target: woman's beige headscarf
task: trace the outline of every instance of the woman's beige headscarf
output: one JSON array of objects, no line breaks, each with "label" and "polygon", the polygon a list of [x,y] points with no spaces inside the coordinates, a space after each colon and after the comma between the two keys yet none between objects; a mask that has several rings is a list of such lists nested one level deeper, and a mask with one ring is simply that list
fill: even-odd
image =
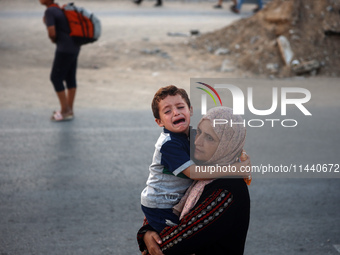
[{"label": "woman's beige headscarf", "polygon": [[[209,120],[216,134],[220,141],[218,146],[214,154],[211,159],[206,162],[201,162],[206,165],[211,164],[227,165],[235,163],[238,159],[242,152],[245,143],[246,133],[246,129],[242,117],[238,115],[233,115],[233,110],[230,108],[221,106],[210,109],[207,113],[201,120],[198,125],[205,120]],[[215,128],[214,125],[214,119],[215,121]]]},{"label": "woman's beige headscarf", "polygon": [[[220,141],[218,146],[211,159],[205,162],[199,162],[199,164],[210,165],[208,164],[215,165],[217,164],[222,165],[227,165],[235,163],[241,157],[242,161],[244,161],[244,165],[250,165],[250,159],[245,154],[243,150],[246,136],[246,129],[242,118],[237,115],[233,115],[232,109],[227,107],[217,107],[210,109],[204,117],[200,121],[198,125],[205,120],[209,120],[214,130]],[[174,208],[174,212],[180,212],[180,220],[187,214],[196,203],[201,195],[206,184],[207,185],[214,180],[203,180],[201,181],[196,181],[191,185],[182,199]],[[249,175],[249,184],[251,179]],[[214,119],[215,121],[215,128],[214,125]],[[245,180],[248,184],[246,178]]]}]

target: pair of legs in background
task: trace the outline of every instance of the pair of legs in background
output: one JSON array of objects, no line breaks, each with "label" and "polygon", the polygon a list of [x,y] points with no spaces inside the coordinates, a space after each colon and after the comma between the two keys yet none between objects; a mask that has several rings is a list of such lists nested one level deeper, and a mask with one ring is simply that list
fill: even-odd
[{"label": "pair of legs in background", "polygon": [[[235,13],[240,13],[241,8],[244,1],[245,0],[237,0],[237,4],[236,6],[232,6],[231,8],[231,12],[232,11]],[[262,9],[263,7],[262,0],[257,0],[257,6],[258,4],[257,8],[256,8],[252,11],[256,12]]]},{"label": "pair of legs in background", "polygon": [[[230,8],[232,12],[236,13],[240,13],[241,8],[244,1],[245,0],[232,0],[233,4]],[[262,0],[257,0],[257,2],[258,6],[252,11],[256,12],[262,9],[263,7]],[[216,8],[222,8],[222,6],[223,0],[219,0],[217,4],[213,7]]]},{"label": "pair of legs in background", "polygon": [[[60,52],[56,51],[52,69],[50,77],[58,98],[61,107],[60,111],[54,111],[51,120],[56,121],[70,120],[73,119],[73,108],[77,85],[76,80],[77,61],[79,53],[70,53]],[[65,90],[64,82],[65,80],[67,90]]]},{"label": "pair of legs in background", "polygon": [[[153,6],[158,7],[162,6],[162,0],[157,0],[156,4]],[[137,4],[141,4],[143,0],[134,0],[134,3]]]}]

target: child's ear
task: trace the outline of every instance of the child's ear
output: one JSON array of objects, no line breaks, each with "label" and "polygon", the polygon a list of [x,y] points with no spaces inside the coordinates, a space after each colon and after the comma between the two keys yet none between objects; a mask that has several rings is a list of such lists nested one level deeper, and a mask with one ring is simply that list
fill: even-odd
[{"label": "child's ear", "polygon": [[161,119],[159,119],[155,118],[155,122],[159,125],[157,126],[164,127],[164,125]]}]

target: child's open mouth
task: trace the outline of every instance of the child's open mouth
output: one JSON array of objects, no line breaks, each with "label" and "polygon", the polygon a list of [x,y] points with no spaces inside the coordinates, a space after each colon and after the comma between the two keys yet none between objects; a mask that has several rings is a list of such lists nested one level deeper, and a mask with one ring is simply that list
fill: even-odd
[{"label": "child's open mouth", "polygon": [[184,118],[177,120],[174,122],[172,123],[175,125],[177,125],[186,121],[185,120]]}]

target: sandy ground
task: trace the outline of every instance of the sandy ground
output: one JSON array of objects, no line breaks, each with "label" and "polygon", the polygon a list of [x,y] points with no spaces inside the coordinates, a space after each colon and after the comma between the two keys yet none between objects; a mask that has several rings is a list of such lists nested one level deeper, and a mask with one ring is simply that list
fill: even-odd
[{"label": "sandy ground", "polygon": [[[220,67],[225,57],[210,54],[195,50],[187,44],[193,37],[181,37],[167,36],[169,32],[187,33],[194,29],[204,33],[219,29],[240,18],[250,16],[253,5],[245,5],[241,16],[233,15],[228,8],[230,3],[225,3],[223,10],[212,9],[213,2],[166,2],[164,7],[157,9],[153,8],[153,2],[146,1],[142,6],[136,6],[129,1],[77,1],[78,6],[85,6],[96,13],[102,20],[103,31],[102,36],[98,42],[83,47],[79,58],[78,81],[79,86],[75,107],[90,108],[137,109],[148,109],[153,95],[158,88],[171,83],[189,90],[190,78],[204,77],[215,78],[234,77],[254,77],[254,75],[236,70],[225,73],[220,72]],[[6,108],[45,109],[49,111],[56,109],[58,102],[49,80],[49,75],[55,46],[48,40],[45,28],[42,22],[44,7],[35,1],[0,0],[0,80],[1,92],[0,108]],[[321,84],[329,84],[330,93],[327,95],[329,103],[332,99],[328,95],[337,95],[338,90],[338,79],[323,77],[307,79],[299,78],[289,80],[289,86],[302,83],[315,88],[318,92]],[[149,54],[144,51],[155,52],[159,53]],[[322,96],[322,93],[313,93],[315,95]],[[272,82],[280,83],[282,81],[276,80]],[[267,77],[255,76],[262,79]],[[336,104],[336,97],[333,102]]]}]

